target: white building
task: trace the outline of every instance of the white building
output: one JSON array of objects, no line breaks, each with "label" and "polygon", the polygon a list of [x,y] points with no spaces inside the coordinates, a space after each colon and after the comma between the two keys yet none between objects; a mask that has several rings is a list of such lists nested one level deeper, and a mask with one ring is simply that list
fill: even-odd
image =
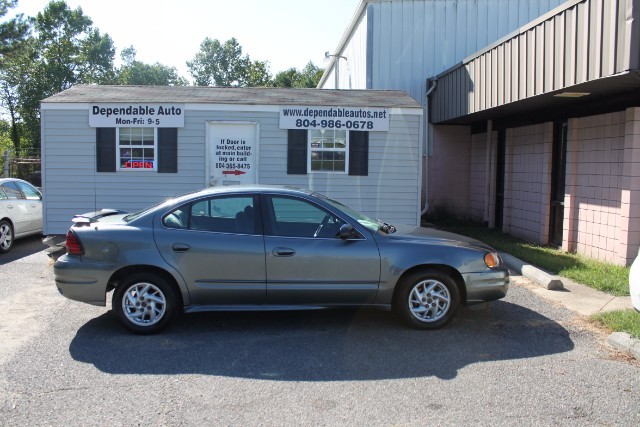
[{"label": "white building", "polygon": [[341,91],[309,89],[115,86],[88,86],[80,85],[43,100],[41,106],[44,219],[44,234],[65,234],[73,215],[109,207],[135,211],[171,197],[208,186],[257,183],[301,186],[317,191],[347,204],[370,216],[384,219],[392,223],[418,224],[420,216],[420,148],[422,107],[402,91]]}]

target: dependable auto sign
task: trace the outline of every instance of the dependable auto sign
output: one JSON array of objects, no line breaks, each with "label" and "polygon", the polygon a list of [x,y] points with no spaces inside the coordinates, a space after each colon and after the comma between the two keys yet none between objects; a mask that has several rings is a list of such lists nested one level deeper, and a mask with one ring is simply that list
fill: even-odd
[{"label": "dependable auto sign", "polygon": [[366,107],[368,108],[349,107],[289,106],[285,106],[280,109],[280,116],[279,127],[282,129],[330,129],[364,131],[389,131],[389,110],[382,108]]},{"label": "dependable auto sign", "polygon": [[92,104],[89,109],[89,125],[92,127],[184,127],[184,104]]}]

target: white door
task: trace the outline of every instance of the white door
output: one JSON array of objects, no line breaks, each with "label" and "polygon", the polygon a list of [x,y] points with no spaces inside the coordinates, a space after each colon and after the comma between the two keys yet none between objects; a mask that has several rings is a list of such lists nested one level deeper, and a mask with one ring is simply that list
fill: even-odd
[{"label": "white door", "polygon": [[209,153],[208,182],[209,186],[220,186],[257,183],[257,156],[258,148],[257,144],[259,128],[257,123],[241,122],[208,122],[208,149]]}]

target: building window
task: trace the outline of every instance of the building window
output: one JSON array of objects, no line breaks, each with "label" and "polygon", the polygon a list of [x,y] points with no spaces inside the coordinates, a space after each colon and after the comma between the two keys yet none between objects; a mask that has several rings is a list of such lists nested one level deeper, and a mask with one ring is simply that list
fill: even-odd
[{"label": "building window", "polygon": [[156,128],[117,128],[117,134],[116,139],[118,144],[117,151],[117,160],[118,170],[122,171],[137,170],[156,171],[157,157],[157,135]]},{"label": "building window", "polygon": [[[322,147],[311,147],[311,140],[309,134],[320,131],[315,131],[303,129],[289,129],[287,136],[287,174],[292,175],[305,175],[310,172],[319,172],[311,169],[311,151],[323,151],[318,149]],[[348,172],[349,175],[356,176],[368,176],[369,150],[369,132],[365,131],[341,131],[346,133],[347,137],[343,138],[345,146],[345,166],[342,170],[342,173]],[[335,156],[332,160],[335,171]],[[315,164],[319,167],[323,166],[323,163]],[[334,135],[334,150],[335,148],[335,133]],[[329,132],[325,130],[325,135]]]},{"label": "building window", "polygon": [[346,130],[336,130],[314,129],[308,131],[308,172],[333,172],[344,173],[348,172],[347,168],[349,151],[349,132]]}]

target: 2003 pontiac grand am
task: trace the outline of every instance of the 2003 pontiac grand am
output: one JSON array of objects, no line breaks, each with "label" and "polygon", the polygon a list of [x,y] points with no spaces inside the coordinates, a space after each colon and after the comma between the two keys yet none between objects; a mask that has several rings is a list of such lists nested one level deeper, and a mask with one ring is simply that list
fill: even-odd
[{"label": "2003 pontiac grand am", "polygon": [[185,312],[242,310],[299,310],[338,307],[370,306],[393,309],[408,326],[424,329],[437,329],[451,321],[459,306],[504,298],[508,288],[508,271],[495,251],[483,243],[457,235],[419,227],[395,226],[369,218],[342,204],[310,191],[283,187],[253,186],[213,188],[178,197],[137,213],[127,214],[112,209],[76,216],[66,239],[67,253],[57,260],[54,267],[56,286],[66,298],[105,307],[107,293],[113,289],[112,310],[127,329],[136,333],[152,334],[166,327],[180,310]]}]

